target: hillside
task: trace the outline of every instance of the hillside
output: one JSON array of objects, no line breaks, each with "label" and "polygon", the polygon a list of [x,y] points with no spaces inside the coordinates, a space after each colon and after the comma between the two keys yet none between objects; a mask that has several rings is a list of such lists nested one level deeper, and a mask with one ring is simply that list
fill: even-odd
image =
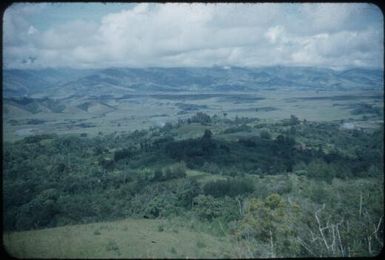
[{"label": "hillside", "polygon": [[227,237],[221,236],[215,236],[197,231],[192,228],[194,221],[186,222],[184,226],[174,224],[172,220],[146,219],[126,219],[121,221],[87,224],[13,233],[7,233],[3,235],[5,250],[12,256],[19,258],[113,258],[227,258],[235,253],[234,246]]},{"label": "hillside", "polygon": [[80,96],[99,96],[111,94],[118,96],[132,92],[142,92],[155,91],[159,92],[204,91],[253,91],[265,89],[284,88],[290,88],[332,90],[373,89],[381,89],[383,80],[383,71],[356,68],[342,71],[309,67],[294,67],[275,66],[256,68],[234,67],[184,68],[147,68],[143,69],[125,68],[117,68],[86,70],[66,69],[26,70],[4,70],[3,75],[4,97],[33,96],[59,98],[68,97],[73,95]]},{"label": "hillside", "polygon": [[[67,252],[78,257],[153,257],[174,256],[187,257],[261,257],[374,256],[382,249],[380,237],[383,233],[383,125],[362,129],[351,123],[306,121],[293,115],[289,118],[271,122],[257,118],[237,117],[232,120],[197,112],[193,116],[160,126],[124,133],[100,134],[92,138],[83,134],[58,135],[54,134],[32,135],[14,142],[4,142],[3,204],[5,237],[8,241],[8,247],[29,257],[43,255],[51,258]],[[324,243],[332,243],[338,228],[342,240],[328,248]],[[88,223],[115,221],[119,222],[72,226]],[[320,227],[325,225],[328,233],[320,233]],[[59,244],[58,237],[70,238]],[[367,246],[367,239],[371,239],[370,247]],[[25,244],[33,237],[31,245]]]}]

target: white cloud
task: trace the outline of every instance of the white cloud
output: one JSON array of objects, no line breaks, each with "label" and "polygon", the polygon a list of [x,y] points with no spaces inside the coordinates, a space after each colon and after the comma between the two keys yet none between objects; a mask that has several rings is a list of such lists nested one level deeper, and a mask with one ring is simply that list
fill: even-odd
[{"label": "white cloud", "polygon": [[[338,67],[357,65],[361,66],[382,67],[383,46],[382,17],[374,6],[366,4],[188,4],[151,4],[143,3],[131,8],[104,15],[99,23],[87,21],[81,18],[68,21],[45,30],[38,30],[30,18],[41,14],[42,10],[49,8],[43,5],[38,8],[33,4],[18,4],[7,10],[4,16],[4,59],[7,67],[56,67],[60,66],[89,67],[127,66],[131,67],[152,66],[203,66],[220,65],[261,66],[278,64]],[[22,62],[28,57],[36,57],[35,61],[29,64]],[[374,18],[367,14],[377,14]]]},{"label": "white cloud", "polygon": [[277,42],[278,38],[282,35],[284,31],[283,27],[278,25],[279,26],[270,27],[265,34],[265,37],[273,44]]},{"label": "white cloud", "polygon": [[39,31],[35,28],[35,27],[31,25],[29,28],[27,33],[30,35],[34,34]]}]

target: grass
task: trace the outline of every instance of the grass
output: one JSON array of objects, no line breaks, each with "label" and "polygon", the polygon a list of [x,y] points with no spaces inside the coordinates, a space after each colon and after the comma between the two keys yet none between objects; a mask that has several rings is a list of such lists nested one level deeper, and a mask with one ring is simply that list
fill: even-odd
[{"label": "grass", "polygon": [[164,226],[164,220],[135,219],[126,219],[126,220],[59,227],[39,230],[9,233],[3,233],[4,244],[7,252],[12,256],[19,258],[146,258],[151,257],[155,258],[178,257],[200,258],[219,257],[231,254],[232,250],[232,245],[227,238],[221,238],[205,233],[195,231],[189,228],[178,225],[174,225],[172,220],[168,220],[161,233],[158,229],[160,225]]},{"label": "grass", "polygon": [[[64,134],[73,133],[77,134],[84,133],[94,136],[100,131],[104,133],[125,132],[141,128],[147,128],[167,121],[176,122],[178,118],[192,116],[196,111],[192,111],[182,116],[177,115],[180,110],[175,107],[175,103],[180,103],[184,100],[175,100],[135,97],[129,100],[107,100],[103,102],[112,103],[116,110],[109,109],[103,111],[104,104],[93,101],[93,108],[86,112],[76,107],[86,101],[74,99],[65,104],[67,108],[61,113],[56,113],[45,111],[33,114],[22,108],[5,103],[5,107],[8,112],[4,114],[4,134],[5,140],[17,140],[29,134],[51,133]],[[345,104],[347,100],[333,100],[333,96],[337,97],[346,94],[346,92],[333,91],[318,93],[293,89],[289,90],[282,89],[274,91],[262,90],[257,95],[266,98],[249,103],[241,102],[235,104],[231,100],[201,99],[185,101],[189,104],[208,107],[201,110],[211,115],[215,114],[222,116],[225,111],[228,118],[241,117],[257,117],[263,119],[279,119],[289,118],[292,113],[301,119],[305,118],[314,121],[326,121],[346,119],[360,119],[362,115],[351,115],[349,110],[341,106],[332,104]],[[203,132],[206,127],[192,124],[187,127],[178,129],[178,135],[187,138],[195,137]],[[348,93],[358,102],[379,105],[383,103],[366,98],[370,93],[357,91]],[[255,107],[274,107],[278,110],[270,111],[255,111]],[[44,120],[45,123],[38,125],[27,124],[28,120]],[[72,123],[71,120],[76,120],[91,127],[83,128]],[[16,120],[20,122],[16,125],[11,124],[8,120]],[[163,114],[167,116],[160,118],[154,118],[154,115]],[[316,98],[327,96],[329,98],[318,99]],[[289,100],[298,100],[293,103]]]},{"label": "grass", "polygon": [[198,242],[197,240],[197,247],[200,248],[205,248],[206,247],[205,243],[199,240]]},{"label": "grass", "polygon": [[174,254],[172,255],[177,254],[177,252],[175,248],[173,246],[170,250],[171,254]]},{"label": "grass", "polygon": [[208,173],[203,171],[193,170],[188,169],[186,172],[186,174],[189,178],[197,180],[201,185],[205,185],[204,184],[212,181],[221,180],[225,180],[226,178],[226,177],[221,175]]}]

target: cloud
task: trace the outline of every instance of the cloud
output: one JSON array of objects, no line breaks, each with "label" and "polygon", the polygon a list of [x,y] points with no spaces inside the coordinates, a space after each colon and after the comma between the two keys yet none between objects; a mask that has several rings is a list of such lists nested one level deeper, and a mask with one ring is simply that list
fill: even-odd
[{"label": "cloud", "polygon": [[278,39],[282,34],[284,30],[282,26],[273,26],[275,27],[270,27],[265,34],[265,36],[272,44],[276,43]]},{"label": "cloud", "polygon": [[214,65],[239,66],[297,65],[335,67],[363,66],[370,67],[382,67],[383,48],[382,17],[381,11],[373,5],[367,4],[202,4],[153,4],[143,3],[126,9],[124,4],[121,11],[103,14],[98,22],[87,20],[87,12],[74,19],[69,19],[46,29],[41,29],[33,22],[51,6],[32,4],[17,4],[6,10],[4,17],[4,59],[6,67],[98,67],[121,66],[136,67],[159,66],[171,67],[184,66],[210,66]]}]

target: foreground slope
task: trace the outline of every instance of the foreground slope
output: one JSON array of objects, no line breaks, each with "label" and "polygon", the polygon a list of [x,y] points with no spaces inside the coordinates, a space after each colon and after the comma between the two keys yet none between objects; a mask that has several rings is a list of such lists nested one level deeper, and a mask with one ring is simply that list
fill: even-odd
[{"label": "foreground slope", "polygon": [[187,227],[173,227],[173,222],[156,219],[127,219],[119,221],[68,226],[55,228],[4,234],[4,244],[7,251],[10,255],[20,258],[107,258],[176,258],[211,258],[229,257],[229,252],[233,250],[232,245],[228,239],[194,231]]}]

